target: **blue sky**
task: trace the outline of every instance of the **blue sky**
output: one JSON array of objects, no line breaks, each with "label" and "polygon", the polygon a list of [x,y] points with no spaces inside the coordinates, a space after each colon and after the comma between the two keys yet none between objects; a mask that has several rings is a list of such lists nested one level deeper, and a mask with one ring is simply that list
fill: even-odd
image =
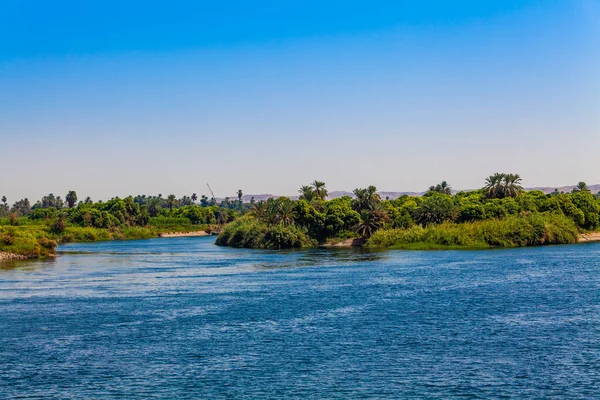
[{"label": "blue sky", "polygon": [[485,176],[497,171],[521,173],[527,185],[565,185],[579,182],[600,183],[600,0],[536,1],[292,1],[288,2],[116,1],[6,1],[0,8],[0,45],[0,168],[5,171],[0,190],[11,202],[24,196],[34,200],[50,192],[63,195],[71,189],[96,199],[142,193],[203,194],[208,180],[218,196],[232,195],[239,187],[246,193],[295,194],[298,187],[315,179],[327,181],[330,190],[348,190],[371,183],[386,191],[421,190],[444,179],[456,188],[481,187]]}]

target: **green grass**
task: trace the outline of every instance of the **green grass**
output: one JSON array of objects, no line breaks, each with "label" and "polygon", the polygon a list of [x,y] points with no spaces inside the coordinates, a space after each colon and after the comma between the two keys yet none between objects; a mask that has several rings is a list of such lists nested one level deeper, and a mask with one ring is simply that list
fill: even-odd
[{"label": "green grass", "polygon": [[0,221],[0,251],[10,252],[32,258],[43,258],[55,255],[58,243],[79,242],[89,242],[156,238],[162,233],[195,231],[204,230],[209,226],[205,225],[192,225],[187,223],[183,225],[174,225],[172,219],[169,224],[164,224],[160,226],[132,227],[125,226],[105,229],[70,225],[66,226],[62,233],[55,233],[51,231],[50,224],[44,222],[30,220],[26,218],[19,218],[15,227],[5,223],[8,219]]},{"label": "green grass", "polygon": [[57,242],[49,234],[48,229],[42,225],[28,226],[0,226],[0,251],[10,252],[32,258],[42,258],[52,256],[56,253]]},{"label": "green grass", "polygon": [[576,243],[578,239],[578,230],[573,221],[563,215],[557,214],[535,214],[531,215],[509,217],[504,219],[459,224],[449,223],[425,227],[415,226],[408,229],[383,229],[376,232],[367,242],[367,246],[377,248],[426,249],[474,249],[494,247],[519,247],[550,244],[559,244]]}]

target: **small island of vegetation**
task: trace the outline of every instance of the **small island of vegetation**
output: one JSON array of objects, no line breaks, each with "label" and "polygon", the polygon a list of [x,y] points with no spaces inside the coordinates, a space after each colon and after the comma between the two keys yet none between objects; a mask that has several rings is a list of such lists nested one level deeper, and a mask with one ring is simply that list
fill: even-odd
[{"label": "small island of vegetation", "polygon": [[315,181],[311,186],[301,186],[299,199],[295,201],[285,197],[258,202],[253,205],[250,212],[227,225],[216,240],[219,245],[239,247],[277,249],[337,244],[341,242],[359,244],[374,248],[425,249],[512,247],[576,243],[580,233],[597,229],[600,222],[600,199],[592,194],[585,183],[580,182],[571,193],[532,191],[523,191],[520,175],[497,173],[487,178],[483,189],[453,194],[450,185],[445,181],[432,187],[422,196],[402,196],[396,199],[382,199],[374,186],[354,190],[353,195],[326,201],[327,191],[323,182]]},{"label": "small island of vegetation", "polygon": [[404,195],[394,199],[382,199],[374,186],[354,190],[353,195],[327,200],[328,194],[325,183],[318,181],[300,188],[298,198],[279,197],[256,202],[253,198],[248,202],[242,202],[243,192],[239,190],[235,199],[226,198],[218,202],[215,198],[199,197],[194,194],[177,199],[174,194],[166,197],[141,195],[95,202],[88,198],[79,202],[75,191],[68,192],[64,200],[50,193],[32,206],[28,199],[22,199],[9,206],[3,195],[0,206],[0,254],[7,258],[21,257],[38,258],[53,256],[59,242],[140,239],[176,233],[218,233],[216,245],[263,249],[280,249],[343,245],[362,245],[373,248],[420,249],[474,249],[496,247],[515,247],[575,243],[582,236],[600,227],[600,197],[592,194],[585,183],[581,182],[569,193],[555,192],[547,194],[538,190],[526,191],[522,188],[520,175],[496,173],[486,179],[485,186],[478,190],[454,193],[446,181],[433,186],[422,196]]}]

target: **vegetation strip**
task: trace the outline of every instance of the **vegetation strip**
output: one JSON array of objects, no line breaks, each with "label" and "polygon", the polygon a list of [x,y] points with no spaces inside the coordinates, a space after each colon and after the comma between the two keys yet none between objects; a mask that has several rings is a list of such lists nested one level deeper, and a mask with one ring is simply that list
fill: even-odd
[{"label": "vegetation strip", "polygon": [[31,206],[28,199],[19,200],[10,208],[4,196],[0,208],[0,252],[35,258],[54,255],[58,242],[139,239],[158,237],[199,236],[218,233],[217,245],[267,249],[298,248],[316,246],[339,246],[362,245],[375,248],[399,248],[422,249],[510,247],[571,243],[600,240],[600,234],[592,232],[600,226],[600,198],[592,194],[585,183],[580,182],[571,193],[555,192],[548,194],[538,190],[524,191],[518,174],[496,174],[488,177],[482,189],[454,194],[449,184],[445,182],[432,186],[424,196],[404,196],[394,199],[382,199],[374,186],[354,190],[353,195],[327,200],[328,193],[324,182],[318,181],[300,188],[298,201],[283,197],[264,201],[243,203],[241,189],[237,194],[237,200],[227,198],[219,203],[204,196],[199,199],[195,194],[177,199],[174,195],[140,196],[94,202],[89,198],[78,202],[77,194],[72,190],[62,199],[50,194]]}]

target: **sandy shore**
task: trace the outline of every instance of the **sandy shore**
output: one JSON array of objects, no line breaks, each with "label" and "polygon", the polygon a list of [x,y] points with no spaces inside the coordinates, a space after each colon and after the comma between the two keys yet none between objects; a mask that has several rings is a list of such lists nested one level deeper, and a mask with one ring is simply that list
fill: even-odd
[{"label": "sandy shore", "polygon": [[321,245],[320,247],[356,247],[361,246],[364,244],[364,240],[359,238],[351,238],[349,239],[345,239],[338,242],[333,243],[329,243]]},{"label": "sandy shore", "polygon": [[23,260],[28,258],[25,256],[7,252],[1,252],[0,250],[0,261],[9,260]]},{"label": "sandy shore", "polygon": [[592,233],[580,234],[579,237],[579,242],[596,242],[600,241],[600,232],[590,232]]},{"label": "sandy shore", "polygon": [[210,235],[207,232],[203,231],[191,231],[189,232],[181,232],[163,233],[159,234],[159,237],[165,238],[176,237],[191,237],[202,236],[206,236]]}]

